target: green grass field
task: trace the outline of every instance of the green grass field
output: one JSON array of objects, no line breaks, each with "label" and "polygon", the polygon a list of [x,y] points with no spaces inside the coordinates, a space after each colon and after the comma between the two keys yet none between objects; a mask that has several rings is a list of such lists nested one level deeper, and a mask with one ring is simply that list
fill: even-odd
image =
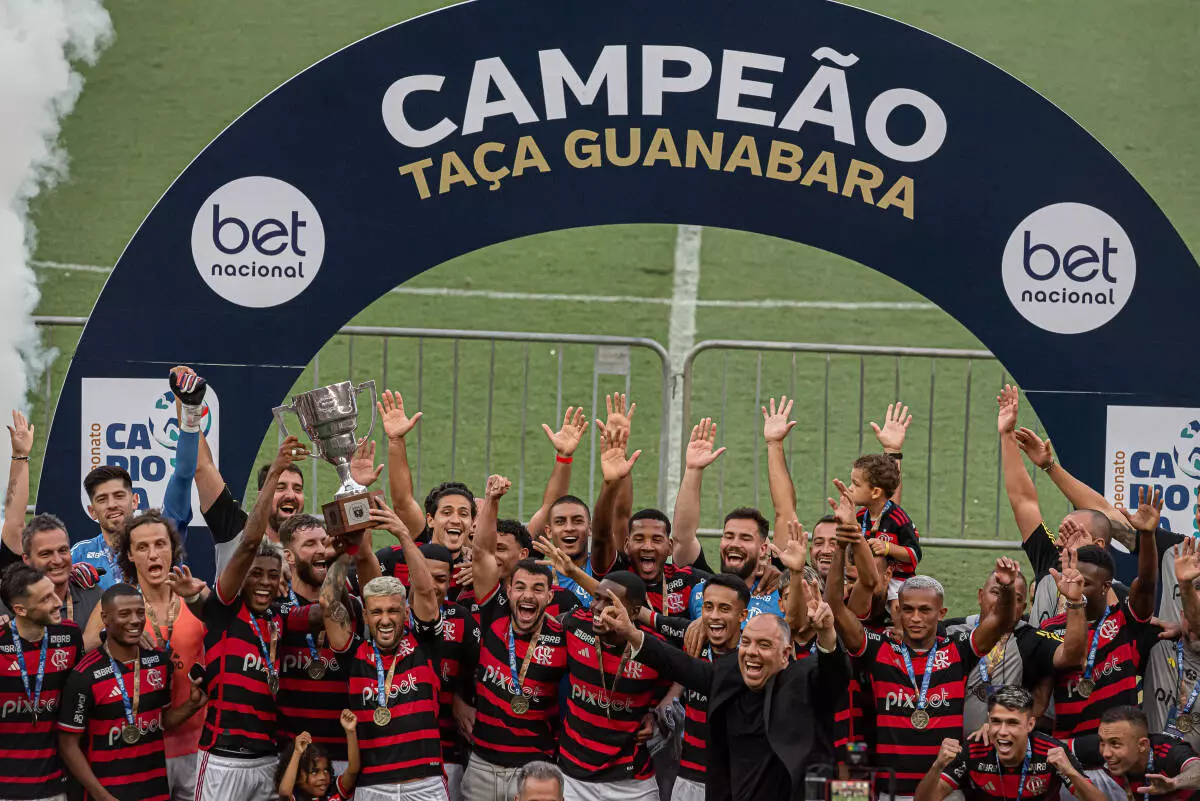
[{"label": "green grass field", "polygon": [[[435,3],[350,4],[331,14],[324,3],[272,0],[167,5],[153,13],[131,0],[110,1],[117,40],[86,77],[86,88],[62,135],[71,160],[71,177],[33,204],[39,262],[109,266],[158,197],[190,159],[244,109],[311,62],[375,30],[435,7]],[[993,398],[1004,374],[996,362],[979,361],[967,364],[940,360],[931,414],[928,360],[905,359],[808,356],[710,352],[697,359],[692,414],[718,417],[728,452],[707,477],[703,525],[717,527],[722,511],[748,502],[769,506],[757,398],[793,392],[799,399],[791,462],[806,523],[820,515],[828,476],[846,476],[851,458],[875,444],[862,419],[879,419],[897,388],[916,416],[906,450],[905,504],[925,536],[1015,539],[1006,501],[998,497]],[[874,0],[857,4],[931,31],[1000,65],[1066,110],[1114,152],[1160,203],[1195,253],[1200,250],[1200,152],[1195,148],[1197,67],[1193,46],[1200,34],[1200,15],[1188,0],[1098,0],[1083,7],[1018,0],[1002,4],[965,0]],[[488,471],[526,479],[520,509],[527,516],[536,505],[551,461],[539,424],[556,421],[560,363],[563,405],[593,404],[592,348],[581,345],[460,343],[457,352],[450,342],[425,341],[419,370],[416,341],[390,341],[384,368],[382,340],[360,338],[338,337],[320,355],[321,384],[349,376],[385,381],[422,409],[419,492],[452,475],[478,486]],[[671,298],[676,229],[662,225],[556,232],[500,245],[445,263],[408,284],[419,288]],[[701,249],[700,300],[923,301],[916,293],[873,271],[830,254],[756,235],[706,228]],[[668,343],[669,305],[388,294],[356,317],[354,324],[639,336]],[[980,344],[941,311],[886,312],[886,340],[868,312],[844,310],[698,308],[696,337],[979,349]],[[646,450],[636,474],[637,503],[653,504],[657,480],[660,379],[656,359],[635,352],[630,387],[639,404],[634,445]],[[87,315],[104,284],[102,272],[41,266],[42,315]],[[928,549],[924,569],[948,581],[952,611],[968,612],[985,565],[996,552]],[[61,353],[51,375],[54,393],[65,371],[78,331],[58,328],[48,336]],[[573,490],[587,498],[595,490],[586,444],[576,462]],[[1057,521],[1064,504],[1044,491],[1046,517]],[[624,378],[601,379],[599,392],[624,388]],[[322,467],[321,493],[332,487],[332,469]],[[33,417],[43,430],[47,411],[38,401]],[[263,456],[273,448],[275,433],[265,433]],[[296,390],[313,387],[311,367]],[[866,378],[860,414],[859,372]]]}]

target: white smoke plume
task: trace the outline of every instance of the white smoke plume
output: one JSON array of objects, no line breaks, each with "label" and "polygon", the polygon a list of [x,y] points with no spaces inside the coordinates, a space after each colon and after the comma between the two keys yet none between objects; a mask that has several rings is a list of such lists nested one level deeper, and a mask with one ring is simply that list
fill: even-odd
[{"label": "white smoke plume", "polygon": [[[83,88],[83,79],[71,66],[80,61],[93,65],[114,36],[111,19],[99,0],[0,0],[0,422],[10,422],[10,409],[28,409],[26,396],[54,356],[42,348],[31,318],[40,296],[30,260],[35,244],[35,231],[28,218],[29,203],[40,191],[67,177],[67,157],[57,143],[62,119],[71,112]],[[6,432],[0,428],[0,486],[6,485],[10,445]],[[39,432],[42,441],[49,432]]]}]

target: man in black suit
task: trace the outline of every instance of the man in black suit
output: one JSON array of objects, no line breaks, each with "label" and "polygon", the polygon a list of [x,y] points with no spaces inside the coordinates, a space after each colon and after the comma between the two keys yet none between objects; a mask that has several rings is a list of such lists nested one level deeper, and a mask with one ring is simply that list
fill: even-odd
[{"label": "man in black suit", "polygon": [[647,637],[631,622],[622,603],[612,603],[602,615],[614,634],[632,644],[634,657],[691,689],[708,694],[709,762],[706,777],[706,801],[803,801],[805,774],[812,765],[833,764],[832,723],[837,702],[845,692],[850,678],[849,661],[836,636],[832,612],[825,602],[814,598],[808,613],[818,636],[816,657],[791,662],[792,640],[788,624],[776,615],[759,615],[746,622],[736,652],[708,661],[692,657],[652,637]]}]

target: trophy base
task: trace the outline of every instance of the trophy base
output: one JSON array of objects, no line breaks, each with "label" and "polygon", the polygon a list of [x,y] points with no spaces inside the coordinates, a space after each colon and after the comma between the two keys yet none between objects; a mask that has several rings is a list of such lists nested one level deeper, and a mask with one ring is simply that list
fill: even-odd
[{"label": "trophy base", "polygon": [[322,505],[322,509],[327,531],[331,536],[342,536],[369,529],[373,526],[370,515],[374,496],[384,501],[384,492],[377,490],[342,496]]}]

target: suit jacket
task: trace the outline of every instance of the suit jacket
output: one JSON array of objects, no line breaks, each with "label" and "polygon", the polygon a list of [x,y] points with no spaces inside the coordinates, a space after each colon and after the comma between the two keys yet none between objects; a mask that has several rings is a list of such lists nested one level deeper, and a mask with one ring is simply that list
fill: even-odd
[{"label": "suit jacket", "polygon": [[[838,702],[845,694],[851,674],[848,658],[840,643],[829,655],[818,650],[815,656],[791,663],[767,682],[764,709],[766,734],[773,750],[785,766],[791,778],[791,801],[804,801],[804,776],[811,765],[834,763],[833,720]],[[732,797],[726,715],[733,708],[730,703],[741,692],[751,692],[742,679],[735,651],[712,662],[695,658],[657,639],[647,636],[637,658],[642,662],[669,676],[690,689],[707,694],[709,730],[706,773],[706,801],[729,801]]]}]

